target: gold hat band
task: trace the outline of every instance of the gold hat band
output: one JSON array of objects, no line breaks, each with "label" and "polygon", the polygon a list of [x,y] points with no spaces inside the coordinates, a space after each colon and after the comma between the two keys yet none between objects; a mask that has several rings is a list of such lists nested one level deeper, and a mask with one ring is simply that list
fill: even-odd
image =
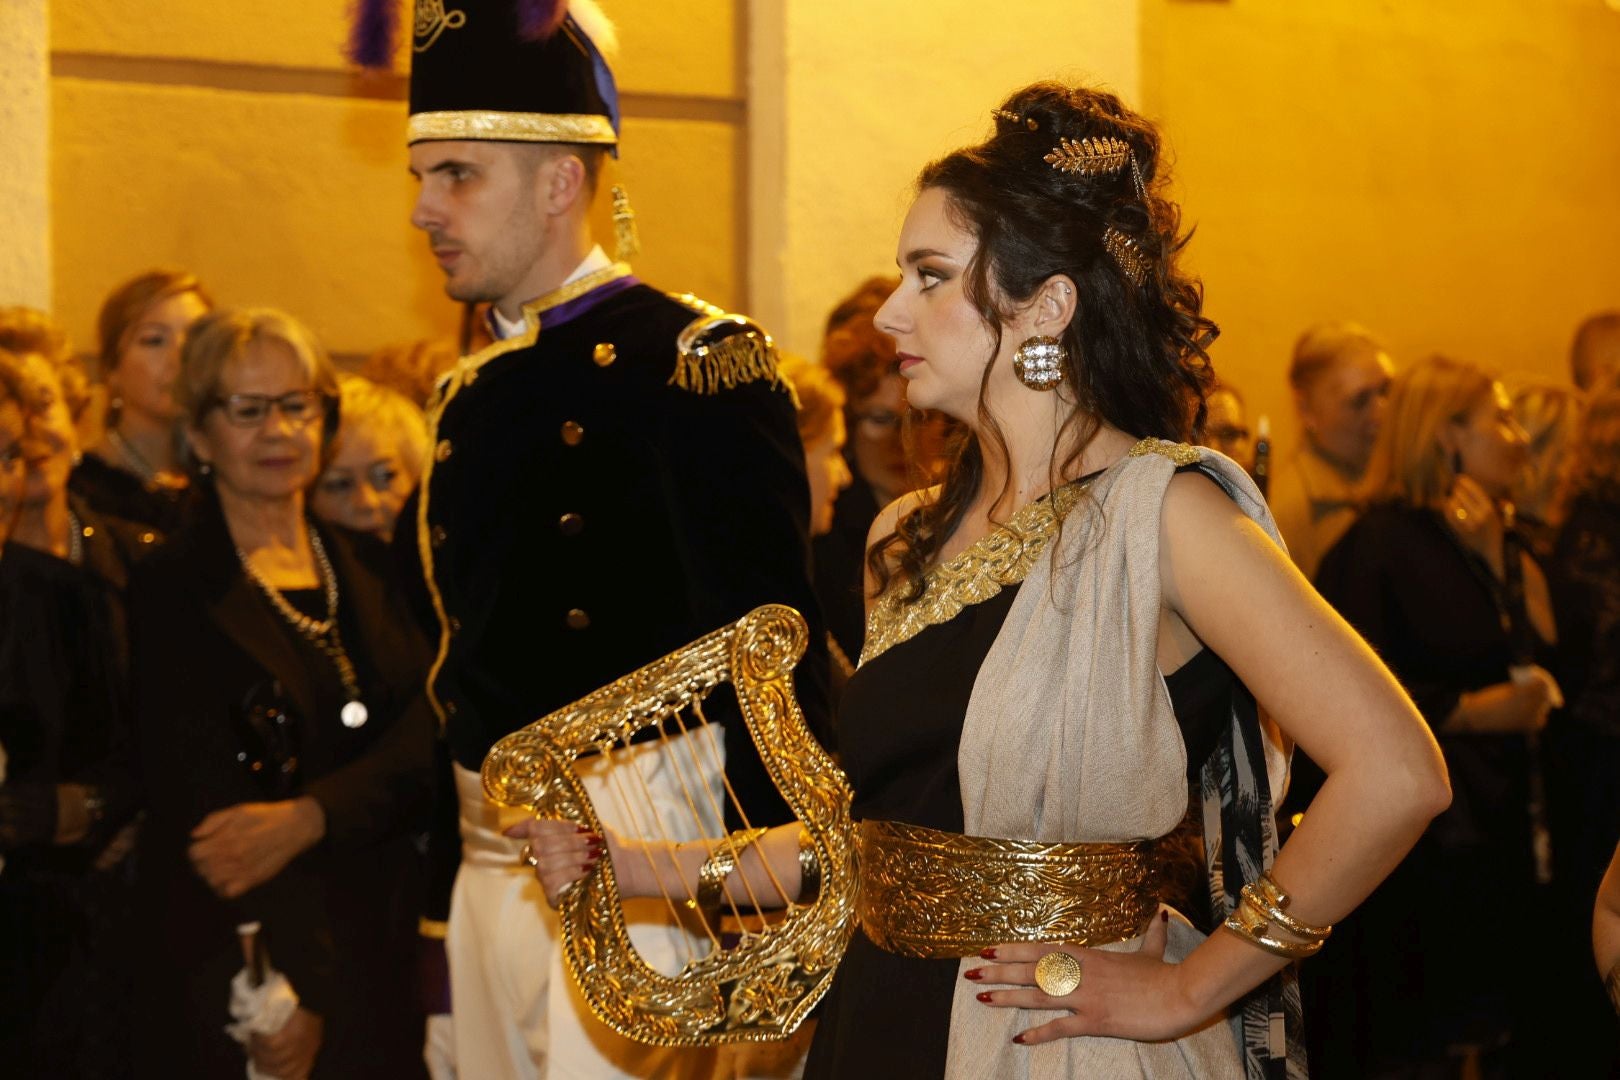
[{"label": "gold hat band", "polygon": [[433,140],[479,140],[616,145],[617,137],[607,116],[592,114],[552,114],[475,110],[423,112],[410,115],[408,123],[408,143]]},{"label": "gold hat band", "polygon": [[1127,940],[1139,934],[1158,908],[1161,875],[1155,840],[1126,843],[1048,843],[967,836],[902,823],[870,820],[859,823],[858,846],[860,884],[858,914],[865,935],[885,951],[917,958],[960,958],[992,945],[1015,941],[1045,941],[1095,945]]}]

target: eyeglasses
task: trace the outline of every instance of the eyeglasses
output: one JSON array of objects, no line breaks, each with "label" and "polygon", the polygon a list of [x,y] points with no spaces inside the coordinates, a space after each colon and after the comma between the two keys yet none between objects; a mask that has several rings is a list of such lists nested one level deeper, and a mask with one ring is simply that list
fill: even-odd
[{"label": "eyeglasses", "polygon": [[273,406],[294,426],[301,427],[325,415],[327,399],[321,392],[311,389],[288,392],[279,396],[245,393],[231,395],[215,399],[215,405],[222,409],[227,421],[234,426],[248,428],[261,426],[269,417]]}]

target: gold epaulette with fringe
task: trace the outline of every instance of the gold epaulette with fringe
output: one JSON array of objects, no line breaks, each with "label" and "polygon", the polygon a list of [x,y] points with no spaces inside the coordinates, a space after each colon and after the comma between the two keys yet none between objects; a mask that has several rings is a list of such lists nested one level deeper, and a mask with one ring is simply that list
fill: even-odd
[{"label": "gold epaulette with fringe", "polygon": [[760,326],[745,316],[729,313],[690,294],[683,294],[674,298],[700,314],[678,336],[676,365],[668,383],[694,393],[710,395],[748,383],[762,381],[774,387],[785,387],[778,371],[776,349],[771,336]]}]

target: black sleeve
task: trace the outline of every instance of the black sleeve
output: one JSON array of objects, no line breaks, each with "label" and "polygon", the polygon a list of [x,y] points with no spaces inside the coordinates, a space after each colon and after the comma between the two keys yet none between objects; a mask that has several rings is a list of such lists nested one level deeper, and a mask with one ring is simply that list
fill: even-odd
[{"label": "black sleeve", "polygon": [[437,739],[434,751],[434,785],[432,811],[427,841],[425,902],[422,916],[429,924],[443,924],[448,922],[451,894],[461,857],[458,796],[453,775],[453,759],[446,741]]},{"label": "black sleeve", "polygon": [[338,845],[362,845],[417,824],[431,796],[434,747],[439,723],[426,693],[427,647],[412,624],[406,601],[402,599],[389,549],[373,537],[346,533],[344,543],[364,568],[366,577],[382,584],[380,604],[357,604],[352,613],[355,620],[367,620],[373,625],[355,627],[373,652],[388,651],[395,655],[369,657],[372,668],[385,672],[391,700],[405,703],[397,715],[376,718],[388,725],[362,756],[306,784],[305,792],[321,804],[326,816],[326,841]]},{"label": "black sleeve", "polygon": [[363,845],[387,835],[411,823],[430,795],[431,767],[437,724],[424,690],[414,694],[408,707],[363,756],[309,783],[304,791],[321,805],[326,817],[326,842],[338,845]]},{"label": "black sleeve", "polygon": [[[756,381],[708,395],[671,388],[664,414],[662,483],[671,516],[691,609],[704,627],[717,628],[766,603],[788,604],[804,615],[809,629],[808,648],[794,675],[796,695],[812,732],[826,745],[832,743],[825,630],[810,581],[808,483],[791,400],[785,390]],[[756,824],[787,820],[786,813],[740,723],[735,718],[726,724],[727,771]]]}]

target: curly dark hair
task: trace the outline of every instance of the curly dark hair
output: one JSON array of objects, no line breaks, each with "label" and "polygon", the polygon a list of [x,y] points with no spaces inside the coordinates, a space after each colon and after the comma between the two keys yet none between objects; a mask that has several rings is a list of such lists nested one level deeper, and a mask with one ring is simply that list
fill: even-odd
[{"label": "curly dark hair", "polygon": [[[1215,379],[1206,352],[1219,330],[1202,312],[1202,285],[1177,267],[1177,257],[1191,235],[1181,235],[1179,208],[1165,196],[1166,179],[1156,127],[1106,92],[1042,81],[1014,92],[995,113],[995,130],[987,140],[944,157],[921,170],[918,190],[941,189],[958,224],[977,237],[977,249],[964,274],[965,294],[992,332],[994,357],[1001,349],[1003,325],[1054,275],[1068,275],[1079,289],[1075,315],[1060,337],[1066,352],[1063,389],[1076,403],[1060,430],[1051,464],[1053,484],[1072,471],[1102,423],[1136,436],[1186,440],[1203,421],[1206,397]],[[984,400],[991,369],[987,363],[980,390],[977,430],[958,433],[939,493],[901,518],[894,532],[875,543],[868,557],[880,595],[896,577],[909,584],[909,600],[922,596],[926,571],[973,501],[985,479],[983,438],[1005,447],[1005,441]],[[1146,194],[1139,194],[1131,166],[1091,176],[1059,171],[1044,159],[1062,139],[1120,139],[1129,145]],[[1110,227],[1128,237],[1152,266],[1145,280],[1136,285],[1104,246],[1104,231]]]}]

